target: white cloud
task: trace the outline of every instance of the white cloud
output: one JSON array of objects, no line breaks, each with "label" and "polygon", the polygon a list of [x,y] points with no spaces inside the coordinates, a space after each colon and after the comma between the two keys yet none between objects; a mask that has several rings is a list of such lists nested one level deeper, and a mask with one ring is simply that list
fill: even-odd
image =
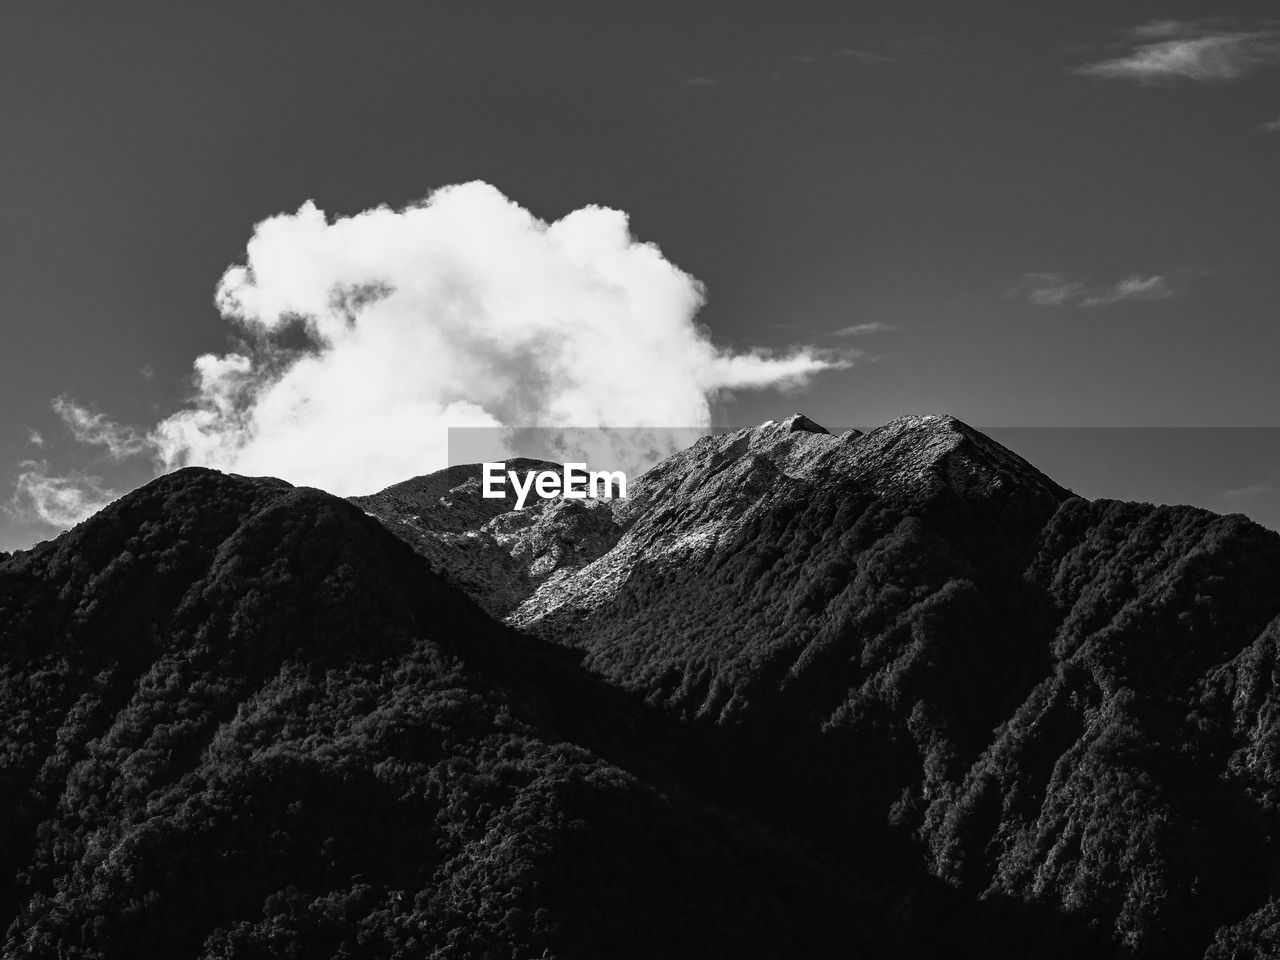
[{"label": "white cloud", "polygon": [[716,346],[695,317],[705,298],[701,283],[665,259],[658,247],[632,237],[625,213],[591,205],[548,224],[485,184],[474,182],[445,188],[403,211],[383,207],[332,221],[312,203],[257,224],[243,264],[228,268],[217,288],[216,304],[244,342],[235,352],[197,357],[192,401],[145,432],[111,423],[63,398],[57,408],[78,438],[117,454],[148,448],[162,469],[198,464],[244,474],[273,475],[340,494],[364,493],[446,465],[447,426],[707,427],[711,402],[720,391],[800,386],[819,371],[848,366],[853,355],[802,347],[781,353],[758,350],[737,353]]},{"label": "white cloud", "polygon": [[1092,286],[1079,281],[1072,281],[1054,273],[1029,273],[1024,275],[1020,283],[1005,293],[1007,297],[1027,300],[1034,305],[1059,307],[1074,306],[1090,308],[1128,301],[1146,301],[1172,299],[1185,293],[1182,284],[1162,275],[1132,275],[1110,285]]},{"label": "white cloud", "polygon": [[60,528],[70,527],[101,509],[117,497],[117,493],[103,487],[99,478],[81,475],[57,476],[49,474],[49,465],[42,461],[25,461],[19,465],[19,472],[13,497],[5,508],[10,514],[27,521],[41,523]]},{"label": "white cloud", "polygon": [[42,447],[45,445],[45,440],[42,434],[33,429],[28,431],[28,440],[33,446]]},{"label": "white cloud", "polygon": [[1280,31],[1270,27],[1250,30],[1229,30],[1213,22],[1201,23],[1165,20],[1152,22],[1129,30],[1130,47],[1120,56],[1081,66],[1077,73],[1101,78],[1133,80],[1147,85],[1183,79],[1200,82],[1224,82],[1238,79],[1261,67],[1280,63]]},{"label": "white cloud", "polygon": [[1280,118],[1260,124],[1258,129],[1262,132],[1280,132]]}]

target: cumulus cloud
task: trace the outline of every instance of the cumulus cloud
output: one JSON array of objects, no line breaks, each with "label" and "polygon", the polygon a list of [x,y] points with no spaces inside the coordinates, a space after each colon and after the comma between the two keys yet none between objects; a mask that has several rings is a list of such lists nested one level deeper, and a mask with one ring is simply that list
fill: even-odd
[{"label": "cumulus cloud", "polygon": [[230,353],[201,355],[194,361],[194,390],[189,403],[146,431],[115,424],[63,397],[55,406],[76,437],[121,457],[148,450],[162,470],[200,464],[238,473],[274,475],[341,494],[365,493],[447,464],[447,427],[708,426],[712,402],[721,391],[800,386],[819,371],[848,366],[853,355],[802,347],[783,352],[724,350],[694,318],[705,299],[701,283],[664,258],[658,247],[632,237],[626,213],[588,206],[547,224],[486,183],[475,182],[439,189],[422,202],[397,211],[384,206],[349,217],[329,218],[311,202],[257,224],[243,262],[228,269],[217,286],[216,303],[242,342]]},{"label": "cumulus cloud", "polygon": [[5,508],[10,514],[28,522],[37,522],[60,528],[70,527],[101,509],[117,497],[117,493],[102,486],[100,478],[83,475],[60,476],[49,473],[49,463],[42,461],[24,461],[20,466],[14,494]]},{"label": "cumulus cloud", "polygon": [[1110,285],[1092,286],[1079,281],[1069,280],[1056,273],[1029,273],[1024,275],[1020,283],[1005,293],[1007,297],[1027,300],[1034,305],[1059,307],[1074,306],[1089,308],[1109,305],[1126,301],[1147,301],[1171,299],[1182,295],[1184,290],[1181,284],[1166,276],[1158,275],[1132,275]]},{"label": "cumulus cloud", "polygon": [[1238,79],[1262,67],[1280,63],[1280,30],[1269,24],[1256,29],[1229,29],[1217,22],[1193,22],[1161,19],[1128,30],[1128,47],[1118,56],[1081,66],[1076,72],[1084,75],[1108,79],[1126,79],[1149,85],[1185,79],[1198,82],[1224,82]]}]

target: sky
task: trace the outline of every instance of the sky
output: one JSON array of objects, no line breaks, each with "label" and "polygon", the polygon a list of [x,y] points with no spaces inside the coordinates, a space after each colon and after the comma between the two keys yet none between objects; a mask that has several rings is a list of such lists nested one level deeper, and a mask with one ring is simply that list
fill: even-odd
[{"label": "sky", "polygon": [[[1177,464],[1132,440],[1023,450],[1065,484],[1090,495],[1178,497],[1280,524],[1280,432],[1279,343],[1280,23],[1271,4],[970,2],[628,4],[596,2],[89,4],[49,0],[0,6],[0,284],[0,550],[26,546],[163,470],[194,462],[360,493],[435,467],[444,425],[748,424],[800,411],[827,425],[874,425],[907,413],[949,413],[983,428],[1194,428],[1175,433],[1075,433],[1073,437],[1176,437]],[[1193,474],[1195,492],[1167,490],[1170,470]]]}]

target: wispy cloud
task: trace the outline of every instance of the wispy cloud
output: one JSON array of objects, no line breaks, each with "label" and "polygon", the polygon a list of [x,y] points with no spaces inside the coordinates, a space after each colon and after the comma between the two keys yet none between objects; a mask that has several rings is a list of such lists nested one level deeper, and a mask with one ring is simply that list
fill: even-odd
[{"label": "wispy cloud", "polygon": [[1256,483],[1250,485],[1226,490],[1219,494],[1220,499],[1230,502],[1250,500],[1275,491],[1275,487],[1269,483]]},{"label": "wispy cloud", "polygon": [[78,442],[88,445],[104,447],[112,459],[123,459],[153,452],[156,445],[141,432],[111,420],[101,413],[94,413],[63,395],[52,401],[52,407],[62,419]]},{"label": "wispy cloud", "polygon": [[733,86],[765,80],[771,83],[789,80],[802,80],[806,82],[835,84],[856,70],[848,66],[855,65],[871,68],[894,64],[920,66],[928,65],[947,44],[940,35],[925,35],[898,39],[883,39],[859,46],[843,45],[792,53],[775,64],[761,65],[757,71],[750,70],[722,77],[696,76],[681,81],[681,85],[690,87]]},{"label": "wispy cloud", "polygon": [[1101,306],[1126,301],[1143,301],[1172,299],[1180,294],[1168,277],[1157,275],[1146,276],[1134,275],[1123,279],[1110,287],[1084,297],[1080,304],[1085,307]]},{"label": "wispy cloud", "polygon": [[1080,296],[1083,290],[1083,284],[1068,280],[1056,273],[1037,272],[1025,274],[1019,284],[1007,291],[1006,296],[1010,298],[1026,299],[1031,303],[1042,306],[1064,306]]},{"label": "wispy cloud", "polygon": [[1007,298],[1024,299],[1036,306],[1093,308],[1128,301],[1148,301],[1172,299],[1184,295],[1186,286],[1180,281],[1164,275],[1131,275],[1112,284],[1092,285],[1080,281],[1070,280],[1057,273],[1038,272],[1025,274],[1019,283],[1005,293]]},{"label": "wispy cloud", "polygon": [[839,61],[844,61],[870,66],[889,64],[919,64],[923,61],[916,57],[925,57],[941,48],[944,42],[938,36],[926,36],[881,45],[881,50],[864,47],[839,46],[827,52],[795,54],[792,58],[796,62],[808,64],[820,64]]},{"label": "wispy cloud", "polygon": [[5,512],[21,520],[62,528],[73,526],[104,507],[118,497],[118,493],[102,486],[100,478],[84,475],[71,475],[57,476],[49,474],[49,465],[42,461],[25,461],[20,464],[14,493],[8,504],[4,505]]},{"label": "wispy cloud", "polygon": [[1280,63],[1280,27],[1271,22],[1246,29],[1225,25],[1220,21],[1192,21],[1158,20],[1132,28],[1126,32],[1125,48],[1116,56],[1076,68],[1079,74],[1107,79],[1125,79],[1148,85],[1184,80],[1199,82],[1226,82],[1236,80],[1262,67]]},{"label": "wispy cloud", "polygon": [[1267,133],[1280,132],[1280,118],[1260,124],[1258,128],[1259,131]]},{"label": "wispy cloud", "polygon": [[866,322],[843,327],[833,331],[832,335],[839,337],[857,337],[871,335],[896,329],[894,326],[880,322]]}]

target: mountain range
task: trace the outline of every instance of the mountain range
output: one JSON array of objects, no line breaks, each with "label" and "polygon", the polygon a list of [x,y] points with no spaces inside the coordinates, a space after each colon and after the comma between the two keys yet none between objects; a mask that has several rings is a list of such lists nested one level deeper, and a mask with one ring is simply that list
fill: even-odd
[{"label": "mountain range", "polygon": [[1238,515],[1077,497],[989,438],[951,417],[911,417],[836,436],[800,415],[700,441],[631,481],[627,499],[500,501],[480,497],[480,467],[451,468],[346,501],[315,490],[190,467],[152,481],[56,539],[0,560],[0,947],[5,957],[417,957],[450,958],[741,957],[1092,957],[1239,960],[1280,956],[1280,692],[1280,536]]}]

